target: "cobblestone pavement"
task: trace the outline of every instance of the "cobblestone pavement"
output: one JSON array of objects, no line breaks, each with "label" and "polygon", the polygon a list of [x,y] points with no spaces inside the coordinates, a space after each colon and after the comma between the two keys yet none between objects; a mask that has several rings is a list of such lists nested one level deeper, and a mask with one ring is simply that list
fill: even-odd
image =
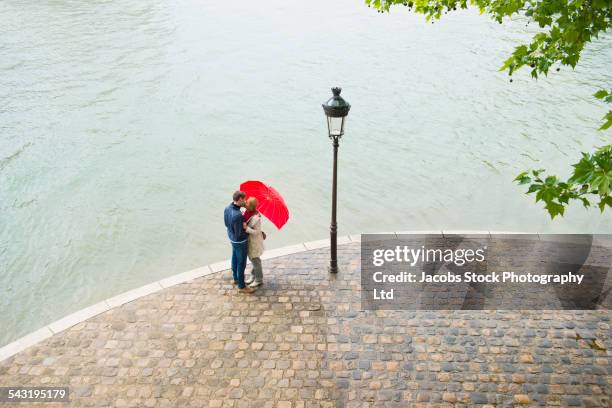
[{"label": "cobblestone pavement", "polygon": [[[610,406],[611,381],[610,358],[610,311],[446,311],[426,312],[394,311],[360,312],[359,279],[359,243],[339,246],[340,274],[331,277],[326,270],[328,249],[310,251],[264,261],[266,285],[254,295],[240,295],[232,288],[230,273],[222,272],[164,290],[109,311],[50,338],[0,364],[0,385],[70,386],[71,406],[162,407],[405,407],[436,406]],[[46,407],[65,405],[44,403]]]}]

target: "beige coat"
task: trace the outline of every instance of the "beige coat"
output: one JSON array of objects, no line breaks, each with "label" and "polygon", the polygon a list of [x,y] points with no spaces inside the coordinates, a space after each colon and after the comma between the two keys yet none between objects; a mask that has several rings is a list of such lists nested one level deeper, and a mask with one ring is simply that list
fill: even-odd
[{"label": "beige coat", "polygon": [[251,259],[260,257],[264,251],[264,241],[262,232],[261,227],[261,223],[262,223],[260,214],[254,214],[249,220],[246,231],[249,235],[248,244],[248,257]]}]

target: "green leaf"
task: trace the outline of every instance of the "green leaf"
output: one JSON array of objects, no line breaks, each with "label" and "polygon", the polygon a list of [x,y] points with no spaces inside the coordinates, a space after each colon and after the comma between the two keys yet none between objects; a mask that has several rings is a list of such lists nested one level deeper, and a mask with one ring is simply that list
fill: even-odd
[{"label": "green leaf", "polygon": [[551,186],[555,184],[556,184],[557,180],[556,176],[547,176],[545,180],[545,184]]},{"label": "green leaf", "polygon": [[564,209],[563,205],[552,202],[548,202],[545,207],[546,209],[549,213],[551,217],[551,219],[553,219],[558,215],[559,215],[563,216],[565,208]]},{"label": "green leaf", "polygon": [[609,129],[612,124],[612,111],[609,111],[604,117],[605,122],[604,123],[600,128],[600,130],[605,130]]},{"label": "green leaf", "polygon": [[608,177],[605,174],[598,177],[599,184],[595,184],[595,180],[594,183],[597,187],[600,195],[608,195],[610,192],[610,186],[612,183],[612,179]]},{"label": "green leaf", "polygon": [[504,63],[500,69],[497,71],[503,71],[510,67],[514,60],[514,56],[512,56],[510,57],[504,61]]},{"label": "green leaf", "polygon": [[602,214],[606,206],[611,207],[612,207],[612,196],[609,196],[602,198],[600,202],[599,201],[598,206]]},{"label": "green leaf", "polygon": [[590,156],[586,155],[576,164],[572,166],[574,166],[574,172],[572,176],[567,182],[581,184],[588,183],[592,180],[595,174],[595,167]]},{"label": "green leaf", "polygon": [[518,184],[523,185],[521,184],[526,184],[530,182],[531,182],[531,178],[527,175],[527,172],[523,172],[519,174],[513,181],[518,182]]},{"label": "green leaf", "polygon": [[532,184],[529,188],[526,194],[530,194],[534,192],[538,191],[543,187],[539,184]]},{"label": "green leaf", "polygon": [[597,91],[593,96],[598,99],[602,99],[608,96],[608,91],[604,89],[601,89]]}]

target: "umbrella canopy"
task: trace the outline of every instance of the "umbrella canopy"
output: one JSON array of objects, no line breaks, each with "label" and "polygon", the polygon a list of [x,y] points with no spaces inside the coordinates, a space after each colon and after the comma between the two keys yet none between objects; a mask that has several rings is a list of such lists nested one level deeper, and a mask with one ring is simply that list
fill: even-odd
[{"label": "umbrella canopy", "polygon": [[240,185],[240,190],[246,193],[247,197],[255,197],[258,202],[257,210],[267,218],[279,229],[281,229],[289,219],[289,211],[283,198],[277,190],[272,187],[267,185],[260,181],[255,181],[251,180],[245,182]]}]

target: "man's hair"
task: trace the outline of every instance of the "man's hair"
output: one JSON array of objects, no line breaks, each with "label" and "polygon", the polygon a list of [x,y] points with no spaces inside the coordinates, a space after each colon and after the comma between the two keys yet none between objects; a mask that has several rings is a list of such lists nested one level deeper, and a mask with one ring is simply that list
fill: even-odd
[{"label": "man's hair", "polygon": [[246,197],[246,194],[242,191],[238,191],[240,190],[233,192],[233,200],[234,202],[240,200],[238,199],[242,199]]}]

